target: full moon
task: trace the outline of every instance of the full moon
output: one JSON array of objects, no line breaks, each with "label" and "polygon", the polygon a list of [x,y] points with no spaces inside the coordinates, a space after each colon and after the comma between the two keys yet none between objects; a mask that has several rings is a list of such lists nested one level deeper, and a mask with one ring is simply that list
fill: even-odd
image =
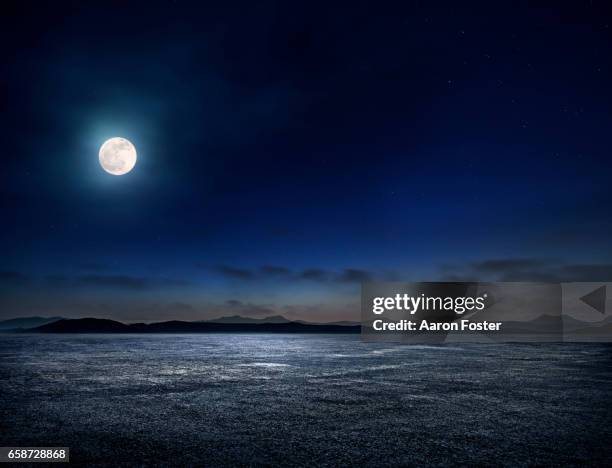
[{"label": "full moon", "polygon": [[113,175],[123,175],[131,171],[135,166],[137,158],[136,150],[133,144],[127,139],[119,137],[113,137],[104,142],[99,151],[99,161],[103,169],[107,172]]}]

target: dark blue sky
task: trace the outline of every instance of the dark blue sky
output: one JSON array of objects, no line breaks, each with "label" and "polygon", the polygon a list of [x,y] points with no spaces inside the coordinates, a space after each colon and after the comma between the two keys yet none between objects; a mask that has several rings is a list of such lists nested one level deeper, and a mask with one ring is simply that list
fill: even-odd
[{"label": "dark blue sky", "polygon": [[[2,317],[25,315],[103,316],[127,320],[206,317],[239,313],[259,316],[277,313],[309,319],[357,318],[359,281],[373,279],[609,280],[612,276],[611,228],[612,110],[612,16],[606,2],[480,3],[380,2],[215,2],[104,2],[18,2],[6,8],[0,29],[3,151],[0,184],[1,233],[0,308]],[[104,172],[98,162],[99,145],[112,136],[127,137],[137,147],[139,162],[130,174],[116,178]]]}]

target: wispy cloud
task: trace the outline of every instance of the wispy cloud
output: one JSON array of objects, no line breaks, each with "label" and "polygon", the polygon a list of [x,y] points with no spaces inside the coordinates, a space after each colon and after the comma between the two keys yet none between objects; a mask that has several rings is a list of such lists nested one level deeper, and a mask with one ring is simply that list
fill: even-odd
[{"label": "wispy cloud", "polygon": [[238,315],[248,317],[256,317],[261,318],[275,315],[278,313],[275,309],[268,305],[257,304],[249,302],[245,302],[235,299],[231,299],[226,301],[224,305],[217,308],[217,313],[224,315]]},{"label": "wispy cloud", "polygon": [[497,273],[501,272],[529,270],[540,269],[549,266],[552,262],[549,260],[534,258],[518,258],[514,259],[494,259],[477,262],[471,264],[472,269],[476,271]]},{"label": "wispy cloud", "polygon": [[271,276],[276,277],[285,277],[291,275],[291,270],[285,267],[281,266],[265,265],[260,268],[262,274]]},{"label": "wispy cloud", "polygon": [[0,271],[0,285],[8,285],[10,286],[27,284],[30,280],[29,276],[17,271]]},{"label": "wispy cloud", "polygon": [[168,278],[163,278],[143,277],[123,275],[85,275],[74,278],[75,284],[79,285],[96,287],[133,290],[143,290],[152,289],[165,286],[167,287],[186,286],[191,283],[187,281]]},{"label": "wispy cloud", "polygon": [[612,276],[612,264],[574,264],[551,259],[537,258],[508,258],[506,259],[492,259],[469,263],[464,265],[446,266],[442,268],[442,279],[456,281],[468,280],[495,281],[539,281],[543,282],[600,281],[608,281]]},{"label": "wispy cloud", "polygon": [[306,269],[299,273],[299,277],[303,279],[322,282],[328,281],[330,277],[330,273],[324,270],[315,268]]},{"label": "wispy cloud", "polygon": [[229,279],[247,281],[272,279],[279,280],[298,281],[303,280],[322,283],[336,282],[345,283],[356,283],[373,280],[376,276],[374,273],[360,269],[345,269],[341,271],[331,271],[320,268],[310,268],[298,271],[294,271],[287,267],[266,265],[253,269],[224,265],[213,267],[213,272]]},{"label": "wispy cloud", "polygon": [[106,264],[94,262],[84,262],[77,265],[77,268],[81,270],[88,271],[103,272],[107,271],[112,270],[111,266]]},{"label": "wispy cloud", "polygon": [[17,271],[0,271],[0,284],[15,286],[21,286],[33,283],[56,287],[102,289],[131,290],[135,291],[140,290],[144,290],[157,289],[165,287],[179,287],[191,285],[191,281],[173,278],[136,276],[116,274],[93,274],[69,275],[62,273],[54,273],[41,276],[28,275]]},{"label": "wispy cloud", "polygon": [[251,270],[223,265],[218,265],[214,270],[221,275],[230,278],[242,280],[251,280],[255,278],[255,274]]},{"label": "wispy cloud", "polygon": [[344,282],[355,283],[363,282],[372,281],[373,275],[365,270],[351,269],[345,269],[343,272],[336,276],[336,280],[340,282]]}]

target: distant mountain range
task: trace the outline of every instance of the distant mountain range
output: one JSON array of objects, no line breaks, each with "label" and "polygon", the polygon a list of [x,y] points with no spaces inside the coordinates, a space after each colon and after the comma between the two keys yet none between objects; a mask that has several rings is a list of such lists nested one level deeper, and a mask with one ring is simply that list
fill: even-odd
[{"label": "distant mountain range", "polygon": [[[208,333],[223,332],[310,333],[360,333],[360,323],[347,321],[323,323],[314,323],[296,320],[292,321],[281,315],[258,318],[244,317],[235,315],[221,317],[205,321],[168,321],[152,323],[138,323],[126,324],[115,320],[92,318],[70,319],[59,317],[26,317],[0,321],[0,332],[63,333]],[[504,333],[531,334],[558,332],[575,335],[590,335],[612,334],[612,316],[598,322],[584,322],[569,316],[561,316],[542,315],[531,321],[504,321],[503,326]]]},{"label": "distant mountain range", "polygon": [[345,321],[327,322],[309,322],[301,320],[290,320],[281,315],[270,316],[263,318],[256,318],[244,317],[237,315],[227,316],[201,322],[216,323],[224,323],[228,324],[231,323],[242,324],[255,323],[259,324],[270,323],[299,323],[309,325],[327,325],[350,326],[359,326],[360,322]]},{"label": "distant mountain range", "polygon": [[237,323],[170,321],[145,324],[146,323],[125,324],[114,320],[90,318],[81,319],[63,319],[37,327],[25,331],[33,333],[251,333],[255,332],[276,333],[360,333],[360,326],[350,326],[318,324],[308,324],[288,321],[280,323]]},{"label": "distant mountain range", "polygon": [[200,322],[216,323],[233,324],[240,324],[255,323],[259,324],[266,323],[287,323],[292,322],[281,315],[271,316],[263,318],[258,318],[244,317],[237,315],[231,316],[226,316],[210,320],[205,320]]},{"label": "distant mountain range", "polygon": [[37,327],[63,319],[63,317],[44,317],[35,316],[31,317],[18,318],[0,321],[0,331],[16,330],[29,329]]},{"label": "distant mountain range", "polygon": [[[280,315],[258,318],[245,317],[234,315],[203,321],[190,322],[186,321],[171,321],[148,324],[141,323],[133,324],[126,324],[113,320],[89,318],[85,319],[67,319],[63,317],[26,317],[0,321],[0,332],[49,332],[56,329],[59,334],[64,327],[68,331],[74,327],[83,327],[94,331],[97,326],[102,333],[127,330],[123,327],[130,327],[130,332],[137,332],[134,330],[142,330],[139,332],[146,332],[150,330],[172,326],[173,327],[192,328],[197,331],[215,331],[219,329],[234,329],[238,332],[242,327],[220,327],[215,324],[230,325],[282,325],[293,324],[320,327],[336,326],[341,327],[360,327],[360,322],[343,321],[324,323],[314,323],[298,320],[292,321]],[[45,325],[50,325],[59,321],[63,323],[51,327],[41,328]],[[327,332],[325,328],[317,328],[317,331]],[[210,328],[202,325],[202,324],[211,324]],[[188,326],[175,324],[193,324]],[[283,327],[274,327],[282,331]],[[255,330],[263,330],[262,327]],[[349,330],[342,331],[351,333]]]}]

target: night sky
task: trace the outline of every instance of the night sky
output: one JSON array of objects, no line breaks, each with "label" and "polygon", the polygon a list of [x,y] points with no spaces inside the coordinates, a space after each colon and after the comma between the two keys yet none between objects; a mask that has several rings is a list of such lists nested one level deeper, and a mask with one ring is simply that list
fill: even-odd
[{"label": "night sky", "polygon": [[[94,316],[123,320],[198,319],[237,314],[261,317],[276,314],[316,321],[358,318],[359,282],[366,280],[612,280],[612,17],[605,2],[485,3],[392,2],[213,2],[20,2],[2,8],[1,41],[2,165],[0,171],[0,318],[31,315]],[[139,153],[135,170],[118,178],[101,170],[97,151],[105,140],[116,135],[131,140]]]}]

